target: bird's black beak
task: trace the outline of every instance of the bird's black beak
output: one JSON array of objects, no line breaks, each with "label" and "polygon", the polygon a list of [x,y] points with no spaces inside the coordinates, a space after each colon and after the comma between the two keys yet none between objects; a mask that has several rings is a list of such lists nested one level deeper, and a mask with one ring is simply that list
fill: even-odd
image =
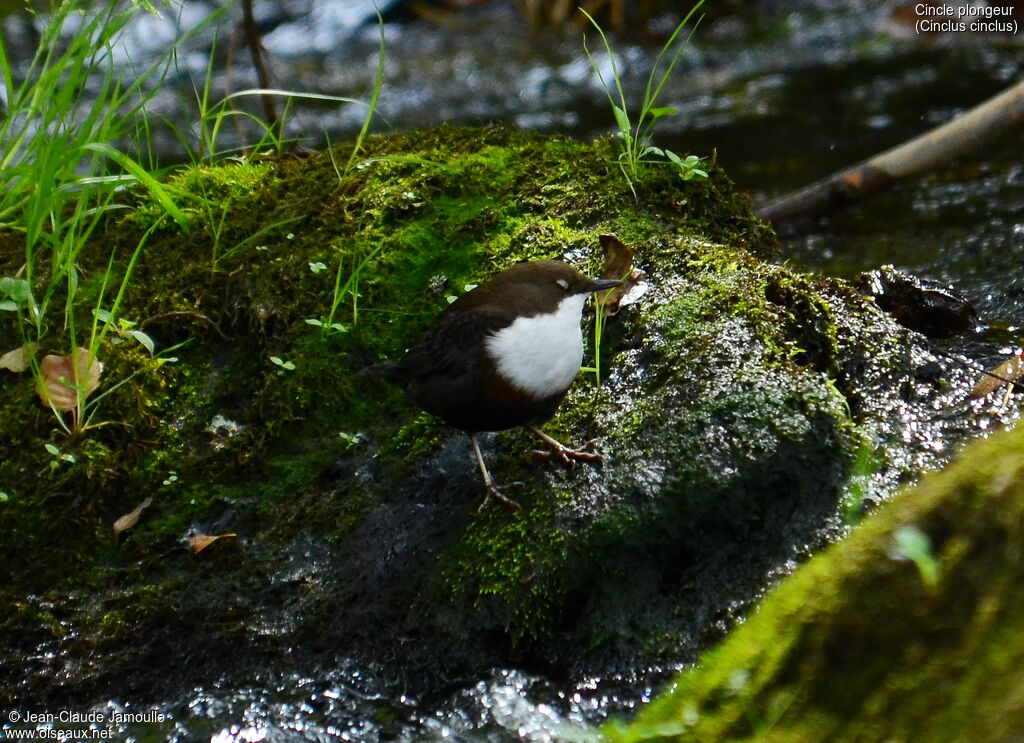
[{"label": "bird's black beak", "polygon": [[608,279],[600,278],[598,279],[592,279],[589,291],[592,293],[613,288],[622,284],[622,280],[614,279]]}]

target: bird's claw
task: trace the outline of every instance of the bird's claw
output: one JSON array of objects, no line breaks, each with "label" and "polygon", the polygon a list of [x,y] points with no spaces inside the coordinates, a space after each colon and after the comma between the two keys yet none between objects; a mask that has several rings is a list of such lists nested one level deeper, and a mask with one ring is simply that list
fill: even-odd
[{"label": "bird's claw", "polygon": [[603,456],[591,450],[596,449],[597,439],[588,440],[580,449],[573,449],[560,444],[556,445],[550,444],[550,451],[534,450],[530,453],[535,459],[549,461],[556,459],[571,469],[575,468],[577,461],[593,462],[601,466],[604,461]]},{"label": "bird's claw", "polygon": [[[522,506],[516,501],[504,495],[502,489],[491,483],[485,484],[486,490],[486,495],[484,500],[477,509],[478,513],[482,512],[484,507],[492,497],[496,500],[512,510],[523,511]],[[515,481],[502,487],[507,488],[522,487],[524,483],[520,481]]]}]

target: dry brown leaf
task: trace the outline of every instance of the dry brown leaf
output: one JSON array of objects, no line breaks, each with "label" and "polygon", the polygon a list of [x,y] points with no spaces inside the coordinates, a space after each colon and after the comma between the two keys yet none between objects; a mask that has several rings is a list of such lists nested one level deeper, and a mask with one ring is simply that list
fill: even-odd
[{"label": "dry brown leaf", "polygon": [[36,391],[43,403],[61,411],[71,411],[78,407],[78,395],[74,385],[84,387],[86,397],[99,387],[99,378],[104,365],[94,357],[89,364],[89,350],[79,347],[67,356],[46,355],[40,363],[41,384],[37,386]]},{"label": "dry brown leaf", "polygon": [[197,554],[214,542],[222,538],[232,538],[237,537],[237,533],[227,533],[218,535],[195,535],[189,540],[189,544],[194,554]]},{"label": "dry brown leaf", "polygon": [[633,251],[623,244],[615,235],[604,234],[599,236],[599,241],[605,253],[605,261],[602,272],[602,278],[623,278],[633,267]]},{"label": "dry brown leaf", "polygon": [[27,370],[29,366],[25,345],[0,355],[0,369],[7,369],[16,373],[21,373]]},{"label": "dry brown leaf", "polygon": [[646,292],[647,285],[641,281],[645,277],[645,273],[633,267],[633,251],[612,234],[599,235],[600,243],[605,252],[605,263],[600,277],[604,278],[621,279],[623,283],[602,295],[605,316],[611,316],[617,313],[620,307],[630,304]]},{"label": "dry brown leaf", "polygon": [[971,398],[982,398],[1007,383],[1018,383],[1024,375],[1024,350],[1021,353],[1013,357],[985,375],[972,390],[970,394]]},{"label": "dry brown leaf", "polygon": [[132,511],[119,517],[113,524],[113,528],[116,535],[133,527],[137,524],[143,511],[152,504],[152,498],[146,498],[141,504]]}]

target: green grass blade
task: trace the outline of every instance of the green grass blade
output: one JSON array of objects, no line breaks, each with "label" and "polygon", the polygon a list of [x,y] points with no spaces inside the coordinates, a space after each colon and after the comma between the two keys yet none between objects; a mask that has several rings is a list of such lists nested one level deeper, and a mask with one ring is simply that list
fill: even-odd
[{"label": "green grass blade", "polygon": [[0,36],[0,77],[2,77],[5,93],[4,99],[9,102],[14,99],[16,90],[14,83],[10,65],[3,42],[2,36]]},{"label": "green grass blade", "polygon": [[687,14],[674,31],[659,53],[651,70],[646,87],[642,108],[641,119],[648,113],[658,99],[664,87],[680,57],[686,45],[699,25],[700,19],[696,23],[684,42],[678,46],[667,68],[661,77],[656,87],[652,90],[653,83],[658,68],[662,60],[673,45],[683,29],[697,11],[703,4],[705,0],[699,0]]},{"label": "green grass blade", "polygon": [[357,137],[352,151],[343,171],[343,176],[349,173],[367,135],[371,122],[376,110],[380,92],[383,82],[386,48],[385,29],[383,19],[379,10],[375,7],[378,20],[380,39],[378,58],[378,65],[373,89],[367,113],[360,131]]},{"label": "green grass blade", "polygon": [[[603,30],[593,17],[585,10],[580,7],[580,10],[590,22],[598,32],[603,43],[608,57],[611,64],[615,87],[619,97],[619,105],[623,111],[628,110],[625,95],[621,83],[620,76],[612,49],[608,40]],[[587,55],[595,69],[602,84],[605,88],[613,107],[616,105],[611,95],[611,90],[605,81],[595,60],[586,47],[586,41],[584,36],[584,48]]]},{"label": "green grass blade", "polygon": [[123,153],[108,144],[99,142],[91,142],[84,145],[85,149],[99,153],[112,160],[137,180],[158,202],[175,221],[186,234],[189,230],[188,221],[183,213],[172,200],[169,194],[163,186],[135,161]]},{"label": "green grass blade", "polygon": [[222,262],[252,242],[260,240],[263,236],[272,232],[277,229],[289,224],[305,219],[308,215],[300,215],[279,220],[262,228],[222,253],[217,259],[218,262]]},{"label": "green grass blade", "polygon": [[369,107],[369,104],[359,100],[342,96],[281,89],[265,88],[252,88],[234,92],[226,96],[221,102],[222,103],[241,97],[263,96],[268,95],[309,100],[318,100],[336,102],[351,103]]},{"label": "green grass blade", "polygon": [[340,281],[343,270],[344,261],[340,260],[336,276],[332,308],[324,325],[328,327],[333,323],[336,312],[346,294],[352,291],[355,297],[354,286],[358,284],[359,276],[364,269],[383,247],[382,243],[378,244],[362,258],[358,265],[354,267],[343,286]]}]

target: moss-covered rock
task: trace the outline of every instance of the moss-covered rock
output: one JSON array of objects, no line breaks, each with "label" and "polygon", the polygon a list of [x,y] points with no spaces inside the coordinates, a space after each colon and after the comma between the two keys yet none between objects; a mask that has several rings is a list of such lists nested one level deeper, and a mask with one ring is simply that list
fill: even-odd
[{"label": "moss-covered rock", "polygon": [[1024,642],[1024,577],[1022,517],[1024,505],[1024,429],[976,443],[943,472],[929,476],[872,515],[847,538],[811,560],[770,594],[749,620],[675,683],[628,727],[608,729],[612,741],[914,741],[1016,740],[1024,726]]},{"label": "moss-covered rock", "polygon": [[[65,435],[34,398],[31,379],[7,376],[0,388],[0,530],[0,597],[11,610],[2,619],[3,699],[88,698],[98,684],[130,694],[170,693],[180,675],[154,674],[152,668],[187,668],[189,685],[267,667],[314,668],[342,656],[413,670],[422,683],[508,662],[564,673],[692,657],[725,630],[776,576],[840,531],[839,512],[858,453],[895,440],[901,446],[876,457],[887,479],[917,471],[935,441],[927,433],[950,420],[941,400],[965,379],[843,283],[803,276],[765,260],[774,239],[714,166],[709,180],[683,182],[670,168],[651,167],[632,195],[616,166],[613,140],[587,144],[503,128],[442,129],[369,139],[355,169],[342,173],[350,148],[305,157],[188,168],[167,183],[191,224],[186,236],[167,218],[147,235],[120,313],[154,338],[163,356],[152,360],[129,335],[110,334],[97,352],[106,365],[103,397],[87,430]],[[597,438],[606,466],[563,471],[529,462],[527,435],[514,431],[483,439],[492,472],[500,481],[522,480],[523,514],[491,507],[476,515],[481,486],[466,438],[412,408],[395,389],[355,376],[368,363],[401,353],[453,294],[517,260],[561,256],[595,273],[601,264],[596,235],[611,232],[633,248],[651,291],[605,325],[601,346],[602,385],[583,374],[547,429],[567,441]],[[83,256],[78,325],[89,323],[113,247],[115,280],[162,211],[142,195],[124,216],[106,221]],[[111,525],[150,496],[153,501],[136,526],[117,536]],[[24,257],[8,252],[0,256],[0,275],[14,275]],[[234,534],[193,555],[192,536]],[[57,321],[42,351],[67,350]],[[2,313],[3,337],[17,337],[14,313]]]}]

